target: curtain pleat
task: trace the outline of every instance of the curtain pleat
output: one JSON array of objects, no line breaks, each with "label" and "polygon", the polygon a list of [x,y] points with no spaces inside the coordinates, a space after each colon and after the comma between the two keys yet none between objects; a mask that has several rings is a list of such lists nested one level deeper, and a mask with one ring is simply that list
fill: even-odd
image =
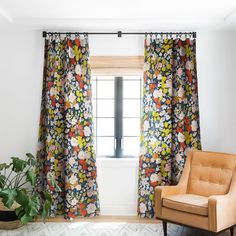
[{"label": "curtain pleat", "polygon": [[197,81],[196,64],[195,39],[186,38],[185,40],[178,39],[156,38],[148,36],[145,40],[145,60],[144,67],[143,100],[141,130],[141,151],[139,169],[138,200],[138,214],[142,217],[154,217],[154,190],[156,186],[176,184],[181,176],[187,154],[190,149],[201,149],[200,136],[198,102]]},{"label": "curtain pleat", "polygon": [[[52,216],[64,214],[66,219],[71,219],[77,216],[94,216],[99,214],[99,210],[98,193],[96,177],[97,176],[94,147],[93,132],[93,123],[91,93],[91,78],[89,58],[89,49],[87,36],[77,36],[73,39],[66,37],[62,39],[59,36],[51,37],[45,41],[45,52],[44,73],[39,136],[39,142],[37,155],[38,165],[37,169],[38,181],[38,191],[42,191],[46,189],[50,192],[53,199],[53,205],[50,212]],[[50,181],[49,174],[59,186],[62,190],[55,189]]]}]

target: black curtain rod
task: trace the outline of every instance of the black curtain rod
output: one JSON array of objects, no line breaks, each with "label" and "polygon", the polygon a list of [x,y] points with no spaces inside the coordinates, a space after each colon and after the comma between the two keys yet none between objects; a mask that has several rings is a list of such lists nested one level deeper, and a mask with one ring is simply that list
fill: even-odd
[{"label": "black curtain rod", "polygon": [[196,32],[124,32],[120,31],[116,32],[49,32],[43,31],[42,34],[43,38],[46,38],[47,35],[77,35],[81,34],[90,35],[117,35],[118,37],[122,37],[122,35],[148,35],[146,34],[155,35],[192,35],[193,38],[196,38]]}]

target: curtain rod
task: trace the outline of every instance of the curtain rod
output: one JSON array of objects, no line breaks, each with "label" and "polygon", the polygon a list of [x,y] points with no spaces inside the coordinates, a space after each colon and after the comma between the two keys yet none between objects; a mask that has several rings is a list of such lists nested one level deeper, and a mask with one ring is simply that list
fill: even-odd
[{"label": "curtain rod", "polygon": [[148,35],[146,34],[155,35],[192,35],[193,38],[196,38],[196,32],[124,32],[120,31],[116,32],[49,32],[43,31],[42,33],[42,37],[45,38],[46,38],[47,35],[77,35],[81,34],[90,35],[117,35],[118,37],[122,37],[122,35]]}]

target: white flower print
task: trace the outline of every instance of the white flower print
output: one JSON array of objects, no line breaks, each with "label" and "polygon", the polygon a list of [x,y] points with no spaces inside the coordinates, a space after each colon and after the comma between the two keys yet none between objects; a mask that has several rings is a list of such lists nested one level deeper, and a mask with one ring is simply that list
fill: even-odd
[{"label": "white flower print", "polygon": [[79,184],[75,186],[76,191],[77,190],[81,190],[81,188],[82,188],[80,184]]},{"label": "white flower print", "polygon": [[84,128],[84,134],[87,138],[88,137],[91,135],[91,131],[90,127],[86,126]]},{"label": "white flower print", "polygon": [[181,86],[178,91],[178,97],[182,98],[184,94],[184,90]]},{"label": "white flower print", "polygon": [[180,50],[180,55],[183,56],[184,56],[186,52],[185,51],[184,47],[181,47]]},{"label": "white flower print", "polygon": [[86,151],[84,157],[84,159],[89,159],[91,155],[89,154],[91,153]]},{"label": "white flower print", "polygon": [[88,190],[87,192],[87,196],[90,197],[93,195],[93,191],[92,190]]},{"label": "white flower print", "polygon": [[158,174],[155,173],[151,175],[150,178],[151,183],[152,182],[156,182],[160,181],[160,179],[158,175]]},{"label": "white flower print", "polygon": [[74,75],[70,72],[69,71],[66,77],[67,80],[70,81],[72,80],[73,76]]},{"label": "white flower print", "polygon": [[142,201],[139,206],[140,213],[146,213],[147,207],[146,206]]},{"label": "white flower print", "polygon": [[186,64],[185,68],[188,70],[193,70],[194,69],[194,65],[192,61],[187,61]]},{"label": "white flower print", "polygon": [[193,120],[191,123],[191,127],[192,131],[197,131],[198,129],[198,125],[197,121]]},{"label": "white flower print", "polygon": [[177,75],[180,77],[181,77],[183,73],[183,69],[181,68],[180,67],[177,71]]},{"label": "white flower print", "polygon": [[178,163],[182,160],[182,156],[178,153],[176,156],[176,160]]},{"label": "white flower print", "polygon": [[162,90],[158,89],[156,89],[155,91],[154,89],[153,96],[155,98],[159,98],[163,96]]},{"label": "white flower print", "polygon": [[50,89],[50,94],[51,96],[59,94],[58,93],[58,92],[57,88],[53,87]]},{"label": "white flower print", "polygon": [[76,176],[73,174],[74,175],[70,176],[69,180],[70,184],[75,185],[73,184],[77,183],[78,180]]},{"label": "white flower print", "polygon": [[69,96],[69,101],[72,103],[75,101],[76,97],[72,92]]},{"label": "white flower print", "polygon": [[184,142],[185,141],[185,137],[182,133],[178,133],[178,141],[180,142]]},{"label": "white flower print", "polygon": [[177,117],[181,120],[183,120],[184,116],[184,113],[182,112],[180,112]]},{"label": "white flower print", "polygon": [[74,116],[71,121],[71,124],[74,126],[77,122],[77,120]]},{"label": "white flower print", "polygon": [[89,204],[88,204],[86,209],[88,214],[91,214],[95,212],[96,208],[95,204],[91,203]]},{"label": "white flower print", "polygon": [[85,39],[81,39],[80,43],[81,41],[81,46],[84,47],[86,46],[86,40]]},{"label": "white flower print", "polygon": [[83,74],[83,70],[81,65],[77,64],[75,68],[75,73],[79,75],[82,75]]},{"label": "white flower print", "polygon": [[78,199],[77,198],[73,198],[70,202],[72,206],[74,206],[78,203]]},{"label": "white flower print", "polygon": [[78,146],[78,140],[76,138],[72,137],[71,140],[71,144],[73,147]]},{"label": "white flower print", "polygon": [[90,112],[89,114],[86,110],[84,113],[84,118],[87,119],[93,116],[91,114]]},{"label": "white flower print", "polygon": [[82,160],[86,159],[85,158],[85,154],[84,151],[80,151],[78,155],[78,158]]},{"label": "white flower print", "polygon": [[71,58],[71,59],[75,57],[74,51],[70,46],[69,48],[69,52],[68,50],[69,58]]},{"label": "white flower print", "polygon": [[147,131],[150,127],[149,123],[146,119],[143,124],[143,127],[144,131]]}]

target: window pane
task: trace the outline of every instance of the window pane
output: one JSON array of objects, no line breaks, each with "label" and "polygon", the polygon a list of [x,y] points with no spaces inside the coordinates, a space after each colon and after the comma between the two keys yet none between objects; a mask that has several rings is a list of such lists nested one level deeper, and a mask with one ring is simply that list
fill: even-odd
[{"label": "window pane", "polygon": [[92,80],[91,82],[92,88],[92,98],[96,98],[97,94],[96,87],[96,82],[97,84],[96,80]]},{"label": "window pane", "polygon": [[123,140],[123,154],[125,155],[138,157],[139,156],[140,142],[140,138],[138,137],[124,137]]},{"label": "window pane", "polygon": [[114,117],[114,100],[108,99],[110,100],[97,100],[97,116],[100,117]]},{"label": "window pane", "polygon": [[97,156],[101,156],[106,155],[113,156],[114,154],[114,138],[112,137],[97,137]]},{"label": "window pane", "polygon": [[126,136],[139,136],[140,134],[140,118],[123,118],[123,135]]},{"label": "window pane", "polygon": [[140,100],[136,99],[135,100],[127,99],[129,100],[125,99],[123,101],[123,116],[126,117],[140,117]]},{"label": "window pane", "polygon": [[97,118],[97,135],[100,136],[114,136],[114,118]]},{"label": "window pane", "polygon": [[126,98],[140,98],[140,81],[130,81],[124,80],[123,83],[123,97]]},{"label": "window pane", "polygon": [[126,80],[140,80],[141,76],[142,78],[142,73],[139,74],[141,75],[136,75],[132,76],[132,75],[123,76],[123,79]]},{"label": "window pane", "polygon": [[94,99],[92,99],[93,112],[93,116],[96,117],[96,100]]},{"label": "window pane", "polygon": [[97,85],[97,98],[114,98],[114,79],[113,81],[107,80],[109,81],[99,81],[99,80],[98,78]]},{"label": "window pane", "polygon": [[96,126],[97,118],[94,118],[94,122],[93,123],[94,127],[94,131],[93,135],[96,136]]}]

